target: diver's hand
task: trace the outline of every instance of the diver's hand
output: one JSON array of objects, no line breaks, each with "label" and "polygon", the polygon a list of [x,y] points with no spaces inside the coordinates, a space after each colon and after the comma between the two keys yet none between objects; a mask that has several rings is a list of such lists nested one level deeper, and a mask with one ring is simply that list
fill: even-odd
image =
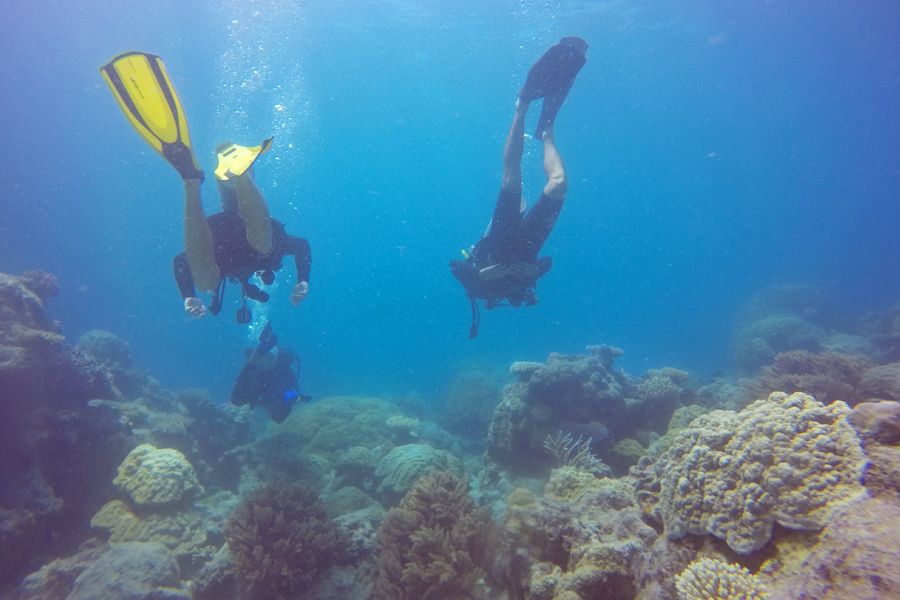
[{"label": "diver's hand", "polygon": [[208,311],[200,298],[194,297],[189,297],[184,299],[184,310],[193,317],[199,318],[204,316]]},{"label": "diver's hand", "polygon": [[299,305],[306,297],[308,293],[309,288],[309,284],[305,281],[298,282],[293,288],[291,295],[291,303],[295,306]]}]

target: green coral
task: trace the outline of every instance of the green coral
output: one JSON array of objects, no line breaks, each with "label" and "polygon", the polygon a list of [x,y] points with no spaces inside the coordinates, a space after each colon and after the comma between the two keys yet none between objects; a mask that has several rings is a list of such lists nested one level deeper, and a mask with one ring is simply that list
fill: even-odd
[{"label": "green coral", "polygon": [[249,596],[255,599],[264,599],[296,596],[310,585],[318,574],[328,567],[341,562],[348,542],[329,518],[314,489],[274,482],[256,490],[231,514],[225,529],[225,536],[234,561],[235,573]]},{"label": "green coral", "polygon": [[756,575],[751,574],[745,567],[710,558],[704,557],[694,561],[676,577],[676,586],[679,600],[762,600],[769,597],[767,591]]},{"label": "green coral", "polygon": [[142,444],[131,451],[118,468],[118,473],[113,482],[118,489],[129,496],[132,502],[139,507],[162,507],[176,504],[200,489],[200,485],[193,467],[181,452],[173,449],[160,449],[148,444]]},{"label": "green coral", "polygon": [[483,568],[487,555],[485,546],[491,524],[487,514],[477,508],[469,497],[466,482],[448,472],[437,472],[420,479],[398,505],[389,512],[379,532],[376,547],[376,574],[374,596],[375,600],[416,600],[473,599],[485,597],[479,588],[479,581],[484,575]]}]

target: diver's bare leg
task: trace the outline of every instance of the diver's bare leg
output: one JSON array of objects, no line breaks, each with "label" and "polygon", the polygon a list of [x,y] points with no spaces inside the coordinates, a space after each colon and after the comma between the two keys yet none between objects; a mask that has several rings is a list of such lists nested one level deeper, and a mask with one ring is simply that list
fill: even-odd
[{"label": "diver's bare leg", "polygon": [[184,224],[184,241],[186,255],[194,282],[199,290],[210,292],[216,290],[222,275],[215,261],[213,237],[203,210],[200,193],[201,179],[193,179],[184,181],[185,199]]},{"label": "diver's bare leg", "polygon": [[524,131],[525,117],[530,103],[517,99],[515,107],[515,113],[504,147],[502,189],[507,192],[522,194],[522,179],[521,164],[524,148]]},{"label": "diver's bare leg", "polygon": [[270,213],[263,197],[252,178],[251,174],[247,172],[235,180],[238,202],[238,211],[245,224],[247,241],[253,249],[262,254],[270,254],[273,246]]},{"label": "diver's bare leg", "polygon": [[554,141],[552,125],[546,128],[543,133],[544,159],[544,168],[547,179],[547,183],[544,189],[544,194],[549,198],[561,201],[564,199],[567,189],[567,180],[563,162]]}]

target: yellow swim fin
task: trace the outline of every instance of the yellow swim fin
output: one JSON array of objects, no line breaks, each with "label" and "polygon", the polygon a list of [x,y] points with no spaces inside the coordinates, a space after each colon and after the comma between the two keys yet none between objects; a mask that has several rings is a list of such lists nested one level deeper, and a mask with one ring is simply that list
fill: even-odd
[{"label": "yellow swim fin", "polygon": [[215,170],[215,176],[221,181],[228,181],[233,178],[243,175],[263,153],[267,151],[271,145],[273,137],[265,139],[259,146],[247,147],[232,143],[224,143],[217,148],[217,166]]},{"label": "yellow swim fin", "polygon": [[103,76],[123,112],[140,136],[157,152],[174,167],[184,180],[202,178],[203,174],[195,159],[191,144],[187,121],[182,105],[160,57],[142,52],[126,52],[115,57],[100,69]]}]

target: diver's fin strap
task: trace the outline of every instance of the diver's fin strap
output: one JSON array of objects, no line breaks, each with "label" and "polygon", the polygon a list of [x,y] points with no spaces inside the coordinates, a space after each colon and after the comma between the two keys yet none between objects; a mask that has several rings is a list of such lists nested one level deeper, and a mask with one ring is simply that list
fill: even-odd
[{"label": "diver's fin strap", "polygon": [[469,338],[474,339],[478,335],[480,324],[480,309],[475,298],[471,295],[468,295],[470,303],[471,315],[471,321],[469,333]]},{"label": "diver's fin strap", "polygon": [[258,158],[269,149],[274,138],[270,137],[261,142],[258,146],[249,147],[236,144],[229,144],[217,152],[218,163],[215,172],[215,177],[221,181],[227,181],[240,176],[247,172]]},{"label": "diver's fin strap", "polygon": [[226,279],[224,276],[220,281],[210,304],[210,312],[215,316],[220,312],[224,298],[224,295],[226,283]]}]

